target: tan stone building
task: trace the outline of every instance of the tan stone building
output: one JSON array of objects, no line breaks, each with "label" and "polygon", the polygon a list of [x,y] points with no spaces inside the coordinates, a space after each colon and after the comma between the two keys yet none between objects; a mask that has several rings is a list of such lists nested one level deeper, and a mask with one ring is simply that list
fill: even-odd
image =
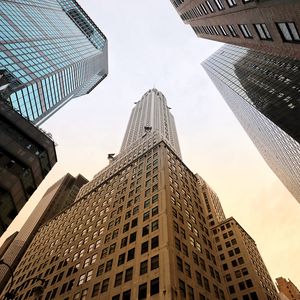
[{"label": "tan stone building", "polygon": [[190,25],[197,35],[199,37],[259,50],[281,56],[288,56],[292,58],[300,58],[300,51],[299,47],[300,37],[299,33],[300,27],[300,21],[299,17],[300,11],[300,4],[298,0],[286,0],[282,1],[274,0],[266,0],[262,1],[256,0],[171,0],[181,18],[185,23]]},{"label": "tan stone building", "polygon": [[[215,234],[211,231],[205,198],[199,179],[181,160],[179,146],[176,142],[175,123],[168,123],[172,118],[163,95],[155,89],[147,92],[140,101],[140,108],[148,110],[148,116],[152,116],[151,107],[159,107],[163,122],[157,123],[161,130],[157,130],[153,117],[145,125],[143,118],[127,131],[127,136],[134,132],[134,126],[145,126],[145,134],[138,135],[123,148],[119,155],[110,158],[110,164],[95,176],[89,183],[82,187],[73,205],[41,227],[17,268],[13,288],[18,300],[31,299],[37,282],[27,279],[38,276],[46,280],[44,294],[40,299],[46,300],[55,299],[99,299],[103,300],[182,299],[196,300],[233,299],[228,293],[217,246]],[[264,288],[258,284],[251,290],[259,295]],[[265,299],[279,299],[275,296]]]},{"label": "tan stone building", "polygon": [[255,242],[233,217],[231,217],[214,227],[212,230],[217,248],[222,267],[222,273],[224,277],[228,292],[232,300],[236,300],[240,299],[247,300],[261,300],[278,299],[277,292],[273,282],[258,250]]},{"label": "tan stone building", "polygon": [[285,278],[282,277],[276,278],[276,284],[280,294],[283,294],[283,296],[280,295],[280,298],[281,296],[283,300],[285,296],[287,299],[294,300],[300,300],[300,292],[299,290],[294,283],[290,280],[288,279],[287,281]]}]

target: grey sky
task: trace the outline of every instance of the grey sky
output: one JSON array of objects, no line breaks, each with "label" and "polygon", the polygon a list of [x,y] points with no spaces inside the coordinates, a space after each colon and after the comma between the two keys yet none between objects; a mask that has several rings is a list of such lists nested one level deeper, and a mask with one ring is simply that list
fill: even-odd
[{"label": "grey sky", "polygon": [[255,240],[273,279],[280,276],[289,277],[296,284],[300,282],[299,244],[300,207],[265,163],[199,64],[222,45],[197,38],[191,28],[183,24],[169,0],[154,0],[150,1],[134,0],[122,1],[82,0],[78,1],[108,38],[109,52],[109,76],[89,95],[73,100],[53,116],[41,127],[52,133],[57,145],[58,162],[57,164],[0,241],[19,228],[29,213],[48,187],[69,171],[73,176],[81,173],[89,179],[107,164],[107,153],[118,153],[134,101],[138,101],[146,91],[154,86],[164,93],[175,118],[183,160],[192,171],[199,174],[212,186],[219,196],[227,217],[233,216]]}]

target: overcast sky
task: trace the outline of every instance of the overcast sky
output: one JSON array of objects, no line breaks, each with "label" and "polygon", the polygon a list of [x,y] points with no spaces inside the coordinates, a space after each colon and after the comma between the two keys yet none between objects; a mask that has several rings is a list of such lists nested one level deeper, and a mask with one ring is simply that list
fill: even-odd
[{"label": "overcast sky", "polygon": [[300,206],[268,167],[202,68],[200,63],[221,46],[221,44],[197,38],[191,28],[183,23],[170,2],[166,0],[154,0],[150,1],[132,0],[125,1],[115,0],[80,0],[80,4],[108,38],[109,68],[109,76],[89,95],[74,99],[48,120],[41,127],[52,134],[57,144],[58,162],[1,239],[0,244],[10,234],[19,229],[46,189],[68,172],[75,176],[80,173],[90,179],[107,164],[107,153],[118,153],[134,101],[138,101],[148,89],[155,87],[164,93],[175,118],[183,159],[186,165],[195,173],[199,173],[218,194],[227,217],[233,216],[255,240],[273,280],[280,276],[289,278],[300,288],[300,244],[299,239],[300,217]]}]

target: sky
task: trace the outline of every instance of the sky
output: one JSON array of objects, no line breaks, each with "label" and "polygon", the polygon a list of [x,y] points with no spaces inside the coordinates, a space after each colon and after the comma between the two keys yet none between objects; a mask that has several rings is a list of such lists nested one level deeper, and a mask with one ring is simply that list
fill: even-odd
[{"label": "sky", "polygon": [[132,0],[125,1],[115,0],[80,0],[79,3],[107,37],[109,58],[109,75],[91,94],[72,100],[40,127],[51,133],[57,145],[58,162],[45,179],[0,240],[0,245],[11,234],[20,228],[47,189],[68,172],[75,176],[80,173],[89,179],[108,164],[107,153],[118,153],[134,102],[139,100],[146,91],[154,87],[165,95],[174,115],[184,163],[195,173],[199,173],[218,194],[227,217],[233,216],[254,239],[273,280],[281,276],[289,278],[300,288],[300,243],[299,239],[300,217],[300,206],[266,164],[210,80],[200,63],[223,44],[197,38],[192,29],[183,23],[170,1],[154,0],[150,1]]}]

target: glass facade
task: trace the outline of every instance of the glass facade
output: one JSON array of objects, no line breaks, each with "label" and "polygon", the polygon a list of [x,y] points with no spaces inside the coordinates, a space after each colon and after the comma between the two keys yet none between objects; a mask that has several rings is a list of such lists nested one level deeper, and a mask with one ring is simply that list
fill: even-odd
[{"label": "glass facade", "polygon": [[300,77],[299,73],[300,61],[287,59],[261,53],[257,51],[235,46],[224,46],[203,63],[204,68],[258,149],[268,164],[297,200],[300,201],[300,145],[299,102],[300,90],[299,81]]},{"label": "glass facade", "polygon": [[0,72],[1,76],[0,83],[1,98],[8,99],[14,108],[24,116],[37,123],[45,120],[48,115],[54,112],[64,103],[73,98],[87,93],[99,83],[107,74],[107,45],[106,38],[76,2],[72,0],[51,0],[45,1],[37,0],[25,1],[19,0],[7,1],[0,1],[0,28],[2,39],[0,54]]}]

